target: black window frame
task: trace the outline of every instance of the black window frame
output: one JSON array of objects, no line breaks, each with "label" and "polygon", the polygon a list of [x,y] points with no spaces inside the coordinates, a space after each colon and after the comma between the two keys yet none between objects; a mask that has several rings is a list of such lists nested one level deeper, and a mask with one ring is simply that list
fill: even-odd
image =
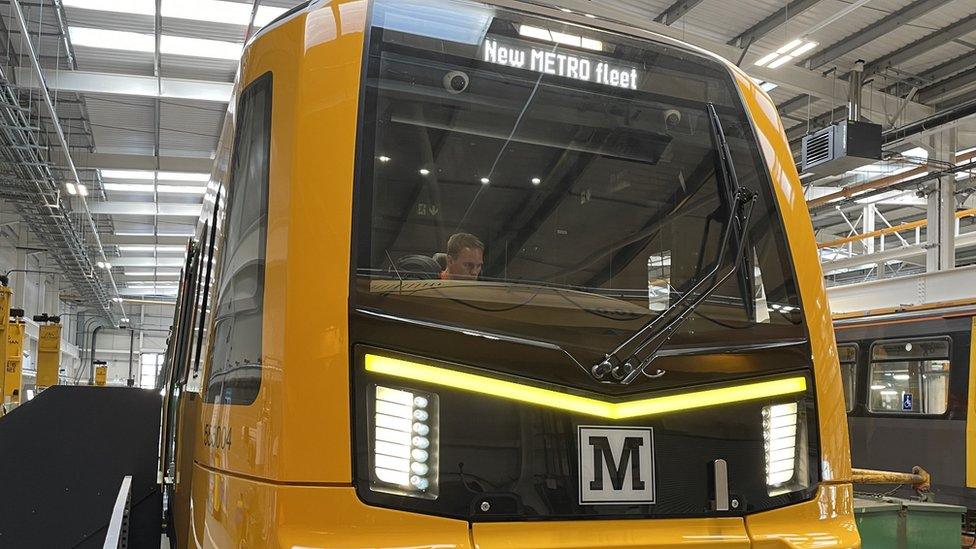
[{"label": "black window frame", "polygon": [[[930,336],[906,337],[874,340],[868,348],[866,374],[866,389],[864,407],[865,412],[868,416],[885,417],[916,418],[924,419],[947,418],[951,410],[951,388],[953,365],[953,338],[949,335],[928,335]],[[876,346],[903,343],[911,343],[941,340],[947,343],[946,359],[949,363],[948,379],[946,383],[947,402],[945,411],[941,413],[908,413],[901,411],[885,412],[872,409],[871,402],[871,388],[873,368],[875,363],[897,362],[894,360],[874,360],[874,350]],[[904,360],[906,362],[914,361],[921,362],[928,360],[940,360],[920,358]]]},{"label": "black window frame", "polygon": [[[836,344],[838,351],[838,359],[844,394],[846,407],[846,412],[849,414],[853,413],[858,404],[858,382],[860,350],[860,345],[856,342],[844,342]],[[846,403],[847,395],[847,388],[843,386],[844,373],[843,368],[845,364],[851,365],[852,369],[850,381],[852,385],[850,390],[851,394],[851,401]],[[854,350],[854,357],[853,361],[845,361],[841,360],[840,347],[852,347]]]}]

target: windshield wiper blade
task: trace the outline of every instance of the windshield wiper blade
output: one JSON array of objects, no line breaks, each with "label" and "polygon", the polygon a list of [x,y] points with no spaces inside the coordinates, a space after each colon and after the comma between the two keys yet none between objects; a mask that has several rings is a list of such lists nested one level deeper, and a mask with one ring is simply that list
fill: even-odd
[{"label": "windshield wiper blade", "polygon": [[[739,185],[719,117],[713,105],[709,103],[706,108],[709,117],[713,140],[719,155],[719,180],[728,199],[728,215],[714,267],[662,313],[639,329],[630,337],[607,354],[604,360],[591,368],[591,373],[597,380],[603,380],[608,374],[618,383],[629,383],[644,370],[658,356],[658,352],[697,307],[728,279],[740,271],[744,262],[742,258],[746,240],[745,235],[757,197],[757,193]],[[725,257],[735,237],[735,257],[726,265]],[[751,296],[743,296],[743,302],[748,301]]]}]

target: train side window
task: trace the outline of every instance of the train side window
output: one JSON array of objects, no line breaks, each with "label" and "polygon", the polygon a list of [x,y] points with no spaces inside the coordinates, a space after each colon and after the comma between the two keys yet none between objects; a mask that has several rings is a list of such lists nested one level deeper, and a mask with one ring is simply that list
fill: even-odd
[{"label": "train side window", "polygon": [[932,339],[903,340],[877,342],[872,346],[871,353],[869,408],[871,412],[916,415],[941,415],[947,411],[950,364],[949,340],[944,338]]},{"label": "train side window", "polygon": [[856,372],[858,348],[856,344],[841,344],[837,346],[840,365],[840,371],[843,385],[846,408],[847,412],[853,411],[855,402]]},{"label": "train side window", "polygon": [[211,362],[207,372],[206,400],[216,404],[249,404],[254,401],[260,388],[262,363],[262,332],[266,246],[268,187],[270,157],[272,80],[270,72],[250,84],[242,93],[238,105],[223,232],[219,244],[219,267],[215,290],[213,347],[210,356]]}]

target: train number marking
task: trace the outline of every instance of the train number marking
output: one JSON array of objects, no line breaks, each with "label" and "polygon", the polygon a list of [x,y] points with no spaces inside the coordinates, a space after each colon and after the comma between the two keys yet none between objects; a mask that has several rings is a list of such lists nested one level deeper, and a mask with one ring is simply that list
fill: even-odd
[{"label": "train number marking", "polygon": [[203,434],[204,446],[211,447],[218,449],[230,449],[232,442],[232,429],[228,426],[205,424]]}]

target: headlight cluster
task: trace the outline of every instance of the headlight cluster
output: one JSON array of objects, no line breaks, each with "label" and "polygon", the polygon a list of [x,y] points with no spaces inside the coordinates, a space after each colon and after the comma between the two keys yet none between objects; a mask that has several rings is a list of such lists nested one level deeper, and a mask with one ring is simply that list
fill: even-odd
[{"label": "headlight cluster", "polygon": [[437,498],[437,394],[375,386],[372,400],[370,450],[371,490],[432,499]]},{"label": "headlight cluster", "polygon": [[766,480],[769,496],[790,492],[804,488],[808,485],[807,476],[807,455],[805,425],[801,418],[797,402],[767,406],[762,410]]}]

